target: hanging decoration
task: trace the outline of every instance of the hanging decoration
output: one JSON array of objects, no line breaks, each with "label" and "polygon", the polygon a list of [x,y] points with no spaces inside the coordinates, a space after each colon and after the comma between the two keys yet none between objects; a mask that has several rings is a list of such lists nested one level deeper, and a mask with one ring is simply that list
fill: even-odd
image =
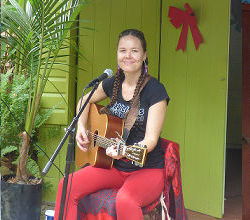
[{"label": "hanging decoration", "polygon": [[197,50],[199,46],[203,41],[202,35],[201,34],[198,28],[197,23],[194,12],[193,11],[188,3],[187,3],[183,6],[187,9],[184,11],[179,9],[171,6],[169,8],[169,15],[167,15],[171,18],[170,22],[176,27],[174,28],[179,28],[182,24],[182,29],[178,44],[176,50],[182,49],[184,52],[186,48],[188,29],[190,27],[196,50]]}]

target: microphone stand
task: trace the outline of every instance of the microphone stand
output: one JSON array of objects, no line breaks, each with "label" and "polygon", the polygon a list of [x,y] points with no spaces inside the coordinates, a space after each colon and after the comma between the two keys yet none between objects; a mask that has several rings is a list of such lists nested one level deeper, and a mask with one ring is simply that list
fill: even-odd
[{"label": "microphone stand", "polygon": [[63,220],[64,214],[64,210],[66,197],[68,181],[68,178],[70,170],[70,165],[72,162],[72,157],[74,152],[75,132],[75,127],[78,121],[78,120],[93,94],[97,88],[100,82],[96,82],[93,87],[83,106],[80,109],[78,113],[73,119],[71,123],[67,129],[65,134],[59,144],[52,156],[44,168],[42,172],[44,176],[47,174],[57,155],[61,149],[70,134],[70,139],[68,145],[66,160],[65,173],[63,183],[63,187],[62,191],[60,208],[59,215],[59,220]]}]

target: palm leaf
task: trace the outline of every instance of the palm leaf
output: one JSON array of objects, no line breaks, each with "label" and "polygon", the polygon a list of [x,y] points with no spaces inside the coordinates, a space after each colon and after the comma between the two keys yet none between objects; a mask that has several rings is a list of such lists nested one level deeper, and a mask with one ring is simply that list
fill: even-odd
[{"label": "palm leaf", "polygon": [[41,98],[52,71],[59,64],[63,63],[63,58],[67,58],[69,54],[62,54],[61,51],[70,47],[75,49],[79,53],[75,44],[70,37],[70,32],[75,28],[73,25],[80,11],[85,3],[85,0],[62,0],[58,1],[52,0],[9,0],[9,4],[2,5],[1,12],[1,24],[5,34],[2,39],[5,45],[6,54],[4,62],[11,62],[13,64],[15,74],[22,75],[26,77],[29,88],[27,92],[28,100],[26,106],[25,130],[31,134],[35,127],[42,124],[45,120],[39,120],[39,107]]}]

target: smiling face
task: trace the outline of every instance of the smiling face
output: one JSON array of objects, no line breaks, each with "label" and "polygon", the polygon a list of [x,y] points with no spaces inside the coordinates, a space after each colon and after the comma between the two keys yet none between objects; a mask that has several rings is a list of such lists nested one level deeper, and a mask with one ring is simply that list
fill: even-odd
[{"label": "smiling face", "polygon": [[141,70],[143,61],[146,59],[146,52],[143,50],[141,42],[139,38],[129,35],[121,38],[120,39],[118,44],[117,55],[117,60],[119,67],[123,70],[125,74],[130,73],[141,74]]}]

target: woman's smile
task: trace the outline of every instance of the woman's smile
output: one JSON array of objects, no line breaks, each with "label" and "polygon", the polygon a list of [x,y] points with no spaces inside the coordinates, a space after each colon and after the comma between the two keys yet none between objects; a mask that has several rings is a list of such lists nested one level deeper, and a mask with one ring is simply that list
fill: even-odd
[{"label": "woman's smile", "polygon": [[125,65],[130,65],[136,63],[133,61],[123,61]]}]

